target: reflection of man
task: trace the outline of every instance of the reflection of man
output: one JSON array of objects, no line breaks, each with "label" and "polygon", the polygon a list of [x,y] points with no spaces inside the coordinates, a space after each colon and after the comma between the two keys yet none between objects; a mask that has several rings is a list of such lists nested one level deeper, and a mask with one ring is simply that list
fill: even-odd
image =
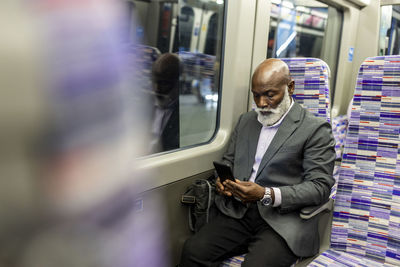
[{"label": "reflection of man", "polygon": [[217,266],[224,259],[238,253],[247,252],[243,266],[290,266],[299,257],[305,257],[317,254],[319,246],[317,218],[306,220],[299,218],[299,211],[302,207],[319,204],[329,197],[330,189],[334,182],[332,175],[335,157],[334,144],[330,126],[327,122],[317,118],[293,101],[294,81],[290,79],[288,66],[279,59],[268,59],[259,65],[252,78],[252,90],[257,109],[241,116],[232,135],[228,148],[223,157],[224,162],[232,166],[236,182],[227,180],[221,183],[217,177],[217,189],[219,193],[214,201],[220,212],[217,217],[186,242],[183,249],[181,261],[181,266]]},{"label": "reflection of man", "polygon": [[178,55],[167,53],[160,56],[155,62],[152,69],[152,75],[155,98],[155,106],[152,130],[151,152],[154,153],[179,148],[179,77],[181,64]]}]

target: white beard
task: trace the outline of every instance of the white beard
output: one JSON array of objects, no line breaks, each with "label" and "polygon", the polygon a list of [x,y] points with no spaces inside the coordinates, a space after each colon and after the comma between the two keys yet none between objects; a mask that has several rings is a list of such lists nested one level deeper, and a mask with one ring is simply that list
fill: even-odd
[{"label": "white beard", "polygon": [[[258,116],[257,118],[260,123],[264,126],[269,126],[273,125],[280,120],[285,113],[286,113],[289,108],[291,103],[290,101],[290,97],[288,92],[288,88],[286,88],[285,91],[284,97],[281,102],[275,109],[269,108],[258,108],[258,107],[254,110],[257,112]],[[261,114],[264,113],[267,112],[267,114]]]}]

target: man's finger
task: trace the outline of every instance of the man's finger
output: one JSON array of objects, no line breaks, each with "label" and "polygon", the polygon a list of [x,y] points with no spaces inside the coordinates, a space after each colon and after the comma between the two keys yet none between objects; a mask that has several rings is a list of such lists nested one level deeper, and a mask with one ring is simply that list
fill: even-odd
[{"label": "man's finger", "polygon": [[225,184],[226,188],[230,190],[231,191],[235,191],[236,189],[236,185],[232,182],[228,181],[230,182],[228,182]]},{"label": "man's finger", "polygon": [[232,186],[230,187],[234,187],[238,184],[237,183],[230,180],[226,180],[225,183],[227,185]]},{"label": "man's finger", "polygon": [[224,186],[223,185],[220,181],[219,177],[217,177],[216,182],[217,187],[221,190],[224,190]]},{"label": "man's finger", "polygon": [[246,191],[246,187],[242,184],[231,182],[230,181],[229,185],[232,186],[232,187],[234,191],[238,191],[242,193],[245,193]]},{"label": "man's finger", "polygon": [[225,189],[223,185],[220,183],[218,184],[218,188],[222,191]]},{"label": "man's finger", "polygon": [[236,180],[239,181],[236,183],[242,186],[250,186],[254,184],[253,182],[245,181]]},{"label": "man's finger", "polygon": [[243,200],[247,198],[247,195],[243,192],[239,190],[236,190],[235,192],[239,198]]}]

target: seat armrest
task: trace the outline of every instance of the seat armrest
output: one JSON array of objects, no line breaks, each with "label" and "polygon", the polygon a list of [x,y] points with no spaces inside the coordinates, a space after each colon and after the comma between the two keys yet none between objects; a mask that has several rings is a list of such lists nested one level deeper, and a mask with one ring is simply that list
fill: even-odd
[{"label": "seat armrest", "polygon": [[315,206],[311,206],[305,207],[300,211],[300,217],[303,219],[309,219],[322,212],[326,210],[331,211],[333,207],[333,201],[335,201],[331,198],[329,198],[328,201],[323,204]]}]

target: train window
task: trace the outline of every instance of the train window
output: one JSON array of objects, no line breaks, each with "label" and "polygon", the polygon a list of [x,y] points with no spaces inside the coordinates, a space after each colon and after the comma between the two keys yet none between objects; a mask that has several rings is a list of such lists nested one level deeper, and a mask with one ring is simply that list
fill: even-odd
[{"label": "train window", "polygon": [[146,92],[150,102],[149,107],[150,118],[146,125],[149,139],[149,146],[145,154],[152,154],[209,142],[217,129],[218,115],[219,84],[223,29],[224,0],[185,0],[181,1],[173,0],[166,1],[152,0],[128,0],[130,19],[129,39],[136,52],[140,51],[139,59],[135,59],[141,66],[140,75],[134,75],[140,79],[141,92]]},{"label": "train window", "polygon": [[336,69],[339,50],[341,29],[342,29],[343,13],[341,10],[318,1],[310,0],[272,0],[271,3],[270,29],[267,47],[267,57],[283,58],[286,57],[313,57],[322,59],[328,64],[331,70],[331,88],[334,88],[334,83],[336,75]]},{"label": "train window", "polygon": [[399,41],[400,35],[400,5],[389,5],[381,7],[380,31],[379,38],[379,55],[400,55],[400,45]]}]

